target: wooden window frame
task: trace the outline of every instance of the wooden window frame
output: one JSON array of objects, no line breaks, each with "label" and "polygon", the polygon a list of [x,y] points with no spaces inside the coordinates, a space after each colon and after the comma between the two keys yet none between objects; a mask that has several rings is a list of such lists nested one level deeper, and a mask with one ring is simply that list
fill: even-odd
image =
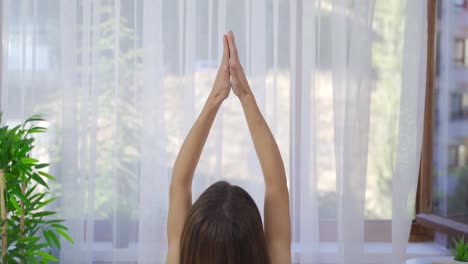
[{"label": "wooden window frame", "polygon": [[427,234],[433,231],[444,233],[450,236],[454,236],[461,235],[468,236],[468,225],[440,216],[433,214],[432,209],[432,183],[433,133],[434,112],[435,74],[435,57],[436,53],[435,46],[435,40],[436,34],[435,30],[436,18],[436,2],[441,0],[428,0],[428,28],[427,51],[426,86],[425,107],[423,133],[421,159],[416,204],[416,215],[415,224],[429,229],[423,232]]}]

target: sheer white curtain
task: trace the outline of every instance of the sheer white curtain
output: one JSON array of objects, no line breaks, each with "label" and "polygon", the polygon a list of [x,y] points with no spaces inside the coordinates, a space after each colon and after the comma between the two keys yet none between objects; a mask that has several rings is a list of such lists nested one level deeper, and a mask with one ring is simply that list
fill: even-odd
[{"label": "sheer white curtain", "polygon": [[[2,66],[1,107],[8,122],[15,123],[34,113],[46,113],[48,132],[40,137],[36,155],[51,163],[50,173],[57,176],[59,183],[52,188],[61,196],[55,205],[65,218],[76,243],[55,251],[62,263],[163,263],[166,252],[166,222],[171,168],[181,144],[210,90],[221,53],[223,33],[233,30],[236,35],[242,62],[260,106],[278,142],[288,172],[293,230],[293,258],[295,263],[404,263],[418,175],[425,89],[426,29],[426,0],[405,1],[363,0],[206,0],[202,1],[180,0],[76,0],[72,1],[38,0],[4,0],[2,19]],[[238,100],[233,96],[225,102],[216,119],[196,173],[194,188],[194,199],[215,180],[225,179],[246,188],[253,196],[259,207],[263,207],[263,179]]]}]

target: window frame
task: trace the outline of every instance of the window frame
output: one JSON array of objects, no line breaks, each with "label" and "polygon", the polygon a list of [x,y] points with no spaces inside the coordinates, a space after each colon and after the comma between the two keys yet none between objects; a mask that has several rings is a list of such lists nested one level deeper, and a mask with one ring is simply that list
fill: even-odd
[{"label": "window frame", "polygon": [[436,91],[434,89],[436,77],[435,72],[436,44],[435,40],[436,34],[435,30],[436,26],[436,4],[438,7],[439,0],[432,1],[428,0],[428,25],[426,83],[425,105],[423,133],[421,159],[416,204],[416,215],[414,223],[430,229],[428,232],[441,232],[451,236],[461,235],[468,236],[468,225],[437,215],[432,213],[432,175],[433,141],[434,109],[435,103],[434,96]]}]

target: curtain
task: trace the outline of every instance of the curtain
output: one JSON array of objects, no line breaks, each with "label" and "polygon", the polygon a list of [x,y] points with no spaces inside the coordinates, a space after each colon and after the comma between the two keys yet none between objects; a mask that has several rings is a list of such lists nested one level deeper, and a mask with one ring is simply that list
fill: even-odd
[{"label": "curtain", "polygon": [[[202,1],[178,0],[75,0],[71,1],[37,0],[4,0],[2,10],[2,53],[1,108],[8,123],[17,123],[32,114],[45,113],[48,132],[39,136],[35,156],[51,165],[49,172],[59,180],[50,187],[59,197],[53,206],[65,220],[76,244],[63,243],[62,248],[52,250],[62,263],[163,263],[166,255],[166,226],[169,184],[173,163],[184,138],[201,109],[213,83],[222,52],[222,35],[231,29],[235,33],[242,63],[260,107],[278,142],[287,171],[290,195],[293,238],[293,263],[404,263],[410,227],[413,218],[421,144],[425,89],[426,49],[426,1],[342,0],[206,0]],[[194,181],[194,200],[210,184],[222,179],[241,186],[249,191],[262,211],[264,186],[261,171],[238,100],[231,94],[219,111],[198,166]]]}]

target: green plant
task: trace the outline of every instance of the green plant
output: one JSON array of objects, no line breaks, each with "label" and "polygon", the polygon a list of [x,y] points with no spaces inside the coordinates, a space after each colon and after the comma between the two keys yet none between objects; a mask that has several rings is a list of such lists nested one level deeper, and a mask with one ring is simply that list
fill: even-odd
[{"label": "green plant", "polygon": [[[42,133],[47,130],[34,124],[45,119],[37,115],[29,118],[22,124],[12,128],[0,125],[0,197],[1,212],[0,216],[2,229],[2,263],[48,263],[48,261],[59,261],[49,253],[54,245],[60,248],[59,235],[72,243],[74,242],[69,235],[67,227],[63,225],[63,220],[55,219],[57,212],[44,209],[56,199],[50,192],[47,182],[57,180],[43,170],[50,164],[41,163],[30,155],[35,143],[34,133]],[[0,124],[2,115],[0,111]]]},{"label": "green plant", "polygon": [[454,257],[454,260],[464,262],[468,262],[468,241],[465,242],[463,236],[459,237],[458,239],[459,240],[453,239],[454,247],[451,251]]}]

